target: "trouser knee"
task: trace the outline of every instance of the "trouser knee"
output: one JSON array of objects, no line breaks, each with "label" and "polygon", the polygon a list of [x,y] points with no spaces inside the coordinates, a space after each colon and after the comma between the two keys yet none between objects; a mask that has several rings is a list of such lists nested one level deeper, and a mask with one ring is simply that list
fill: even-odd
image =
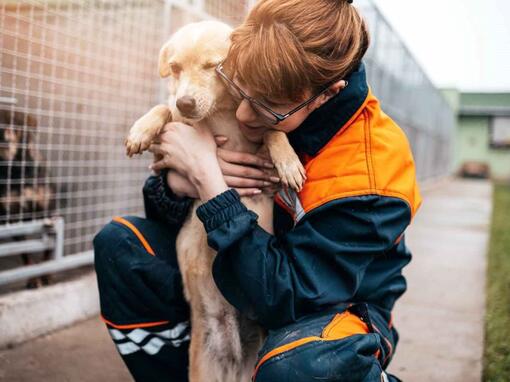
[{"label": "trouser knee", "polygon": [[94,239],[95,266],[99,288],[101,313],[104,319],[119,325],[127,325],[137,323],[166,321],[181,322],[189,319],[189,308],[183,296],[182,280],[178,267],[175,248],[176,230],[172,230],[156,222],[133,217],[116,218],[101,229]]},{"label": "trouser knee", "polygon": [[333,382],[349,381],[354,382],[380,382],[383,371],[376,356],[379,345],[378,337],[372,333],[362,335],[355,335],[341,340],[312,342],[268,360],[264,365],[257,370],[255,382],[273,382],[291,380],[297,382],[303,382],[317,379],[322,381]]},{"label": "trouser knee", "polygon": [[386,376],[382,366],[387,358],[386,345],[382,343],[384,337],[375,331],[365,304],[352,305],[348,304],[340,305],[331,310],[311,315],[289,326],[270,332],[260,353],[260,357],[254,372],[254,382],[288,381],[301,382],[313,380],[332,382],[346,381],[355,382],[381,382]]}]

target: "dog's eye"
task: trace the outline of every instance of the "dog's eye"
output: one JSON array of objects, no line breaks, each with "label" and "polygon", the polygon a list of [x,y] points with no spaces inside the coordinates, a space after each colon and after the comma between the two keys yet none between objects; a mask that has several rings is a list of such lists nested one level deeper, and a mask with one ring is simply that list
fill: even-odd
[{"label": "dog's eye", "polygon": [[182,66],[180,64],[172,62],[171,64],[170,62],[170,68],[174,75],[179,75],[182,70]]},{"label": "dog's eye", "polygon": [[212,69],[217,68],[215,67],[219,64],[211,62],[208,62],[204,64],[203,67],[204,70]]}]

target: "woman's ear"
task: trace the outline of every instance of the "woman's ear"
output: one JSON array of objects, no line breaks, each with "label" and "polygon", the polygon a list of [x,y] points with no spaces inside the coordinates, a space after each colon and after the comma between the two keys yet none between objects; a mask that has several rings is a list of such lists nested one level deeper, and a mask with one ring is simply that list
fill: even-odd
[{"label": "woman's ear", "polygon": [[315,100],[312,104],[313,110],[317,109],[318,108],[327,102],[345,88],[348,84],[348,82],[344,80],[340,80],[330,85],[330,86],[327,91]]},{"label": "woman's ear", "polygon": [[330,86],[328,92],[325,94],[332,94],[330,98],[335,96],[341,91],[348,85],[348,82],[345,80],[339,80]]}]

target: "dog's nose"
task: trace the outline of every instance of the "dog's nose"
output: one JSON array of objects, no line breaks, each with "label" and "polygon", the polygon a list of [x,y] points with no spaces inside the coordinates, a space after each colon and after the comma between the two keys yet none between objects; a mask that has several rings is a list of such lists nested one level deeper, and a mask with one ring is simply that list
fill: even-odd
[{"label": "dog's nose", "polygon": [[196,102],[194,98],[186,95],[182,97],[177,100],[176,105],[180,112],[184,114],[192,114],[196,106]]}]

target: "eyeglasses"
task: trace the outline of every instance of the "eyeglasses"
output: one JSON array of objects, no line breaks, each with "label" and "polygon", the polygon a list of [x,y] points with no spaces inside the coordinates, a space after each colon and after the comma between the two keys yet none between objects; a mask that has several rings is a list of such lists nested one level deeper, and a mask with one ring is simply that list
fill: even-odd
[{"label": "eyeglasses", "polygon": [[312,102],[327,91],[332,84],[336,82],[335,80],[331,82],[321,91],[287,113],[283,114],[274,111],[262,102],[248,95],[223,72],[223,63],[221,63],[216,67],[216,71],[225,83],[231,95],[240,101],[243,99],[247,100],[254,111],[262,117],[269,124],[274,125],[278,124],[286,119]]}]

